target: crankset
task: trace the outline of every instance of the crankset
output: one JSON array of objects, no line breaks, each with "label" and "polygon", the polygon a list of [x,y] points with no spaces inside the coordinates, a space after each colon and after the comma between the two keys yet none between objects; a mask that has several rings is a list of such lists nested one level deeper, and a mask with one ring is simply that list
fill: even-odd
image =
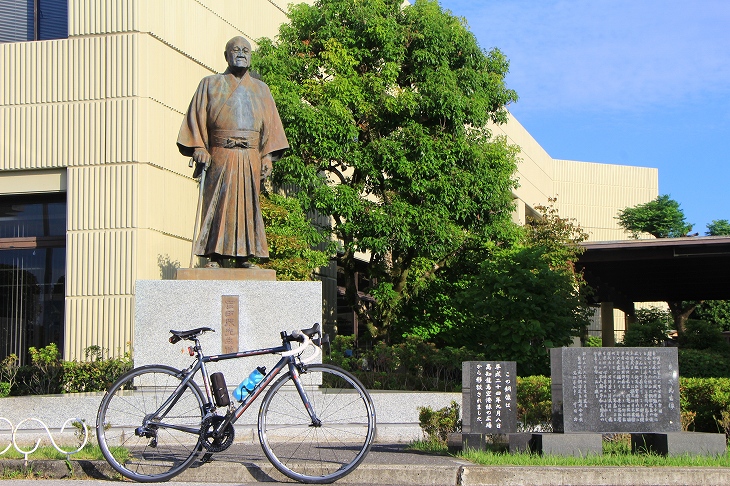
[{"label": "crankset", "polygon": [[235,432],[233,426],[230,422],[221,432],[216,432],[217,428],[225,420],[225,416],[211,415],[202,422],[201,433],[201,441],[204,448],[211,453],[224,451],[233,444]]}]

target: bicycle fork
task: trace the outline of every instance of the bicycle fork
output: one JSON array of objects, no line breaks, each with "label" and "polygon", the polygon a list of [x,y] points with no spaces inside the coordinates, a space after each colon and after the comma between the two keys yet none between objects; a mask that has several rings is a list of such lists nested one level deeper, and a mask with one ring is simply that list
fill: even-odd
[{"label": "bicycle fork", "polygon": [[310,417],[311,421],[310,427],[321,427],[322,424],[320,419],[318,418],[314,409],[312,406],[308,396],[302,385],[301,381],[299,378],[299,369],[295,363],[290,363],[289,366],[291,375],[300,397],[305,408]]}]

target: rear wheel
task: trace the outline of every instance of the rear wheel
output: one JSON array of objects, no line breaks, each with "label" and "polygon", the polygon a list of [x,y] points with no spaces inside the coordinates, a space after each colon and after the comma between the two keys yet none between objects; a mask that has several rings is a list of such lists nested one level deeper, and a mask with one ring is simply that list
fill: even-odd
[{"label": "rear wheel", "polygon": [[160,364],[133,369],[118,379],[108,390],[101,403],[97,418],[96,430],[98,442],[103,455],[112,467],[125,477],[140,482],[165,481],[184,471],[195,459],[200,448],[200,430],[204,412],[204,399],[199,387],[193,382],[188,382],[174,401],[164,410],[159,409],[181,383],[181,371]]},{"label": "rear wheel", "polygon": [[312,365],[306,367],[306,371],[299,374],[302,386],[312,406],[317,421],[313,422],[298,392],[292,374],[288,373],[276,381],[267,393],[261,406],[258,422],[260,442],[267,457],[276,468],[288,477],[306,483],[330,483],[350,473],[358,466],[368,453],[375,433],[375,413],[371,398],[361,383],[351,374],[339,368],[328,365]]}]

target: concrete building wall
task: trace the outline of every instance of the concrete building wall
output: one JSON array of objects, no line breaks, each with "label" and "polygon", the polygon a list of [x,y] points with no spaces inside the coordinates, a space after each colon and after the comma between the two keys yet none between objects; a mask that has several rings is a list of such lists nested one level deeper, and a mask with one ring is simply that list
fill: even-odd
[{"label": "concrete building wall", "polygon": [[647,202],[658,196],[658,169],[650,168],[561,160],[553,160],[553,188],[557,201],[556,207],[561,215],[576,219],[589,234],[591,241],[599,241],[627,239],[628,235],[618,224],[617,216],[619,211],[627,207]]}]

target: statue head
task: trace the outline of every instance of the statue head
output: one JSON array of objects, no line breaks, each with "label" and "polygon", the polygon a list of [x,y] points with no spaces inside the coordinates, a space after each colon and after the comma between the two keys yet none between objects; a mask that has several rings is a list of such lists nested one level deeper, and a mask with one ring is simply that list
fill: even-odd
[{"label": "statue head", "polygon": [[248,40],[238,35],[227,42],[224,54],[230,68],[235,69],[246,69],[250,66],[251,56],[251,46]]}]

